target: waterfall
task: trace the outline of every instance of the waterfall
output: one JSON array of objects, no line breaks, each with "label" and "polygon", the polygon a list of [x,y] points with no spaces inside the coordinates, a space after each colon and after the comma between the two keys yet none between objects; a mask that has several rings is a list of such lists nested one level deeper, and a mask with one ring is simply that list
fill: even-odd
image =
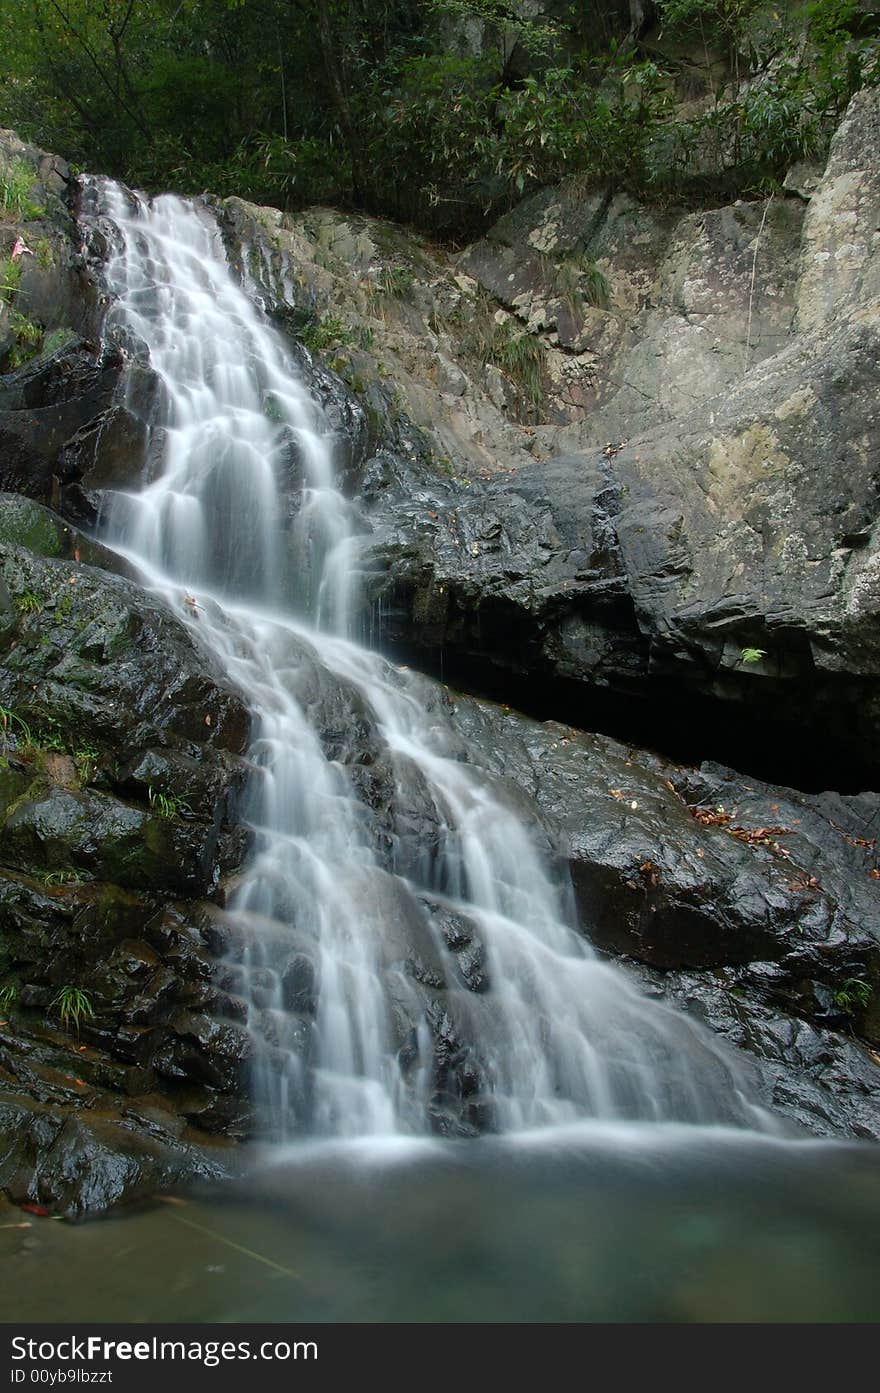
[{"label": "waterfall", "polygon": [[[622,971],[598,959],[573,925],[569,895],[505,791],[468,760],[437,690],[352,641],[349,632],[356,517],[334,482],[333,437],[299,379],[284,341],[237,283],[227,263],[219,231],[208,208],[166,195],[149,202],[105,180],[96,185],[111,248],[105,275],[111,298],[105,333],[152,369],[158,388],[149,410],[148,476],[139,491],[107,493],[103,537],[131,559],[247,697],[255,720],[246,818],[254,833],[254,852],[225,908],[232,946],[222,977],[228,991],[246,1002],[256,1104],[267,1136],[363,1136],[555,1127],[584,1118],[764,1125],[734,1065],[710,1034],[682,1015],[642,997]],[[363,786],[378,769],[392,793],[385,824]],[[353,758],[368,738],[371,754]]]}]

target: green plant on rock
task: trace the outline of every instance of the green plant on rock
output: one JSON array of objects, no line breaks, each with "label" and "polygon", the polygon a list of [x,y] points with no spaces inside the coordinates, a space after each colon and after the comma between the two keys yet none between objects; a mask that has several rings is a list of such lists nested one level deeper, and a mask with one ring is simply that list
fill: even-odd
[{"label": "green plant on rock", "polygon": [[35,181],[34,171],[21,160],[0,161],[0,214],[8,218],[31,219],[39,216],[42,210],[30,197]]},{"label": "green plant on rock", "polygon": [[50,1004],[50,1011],[56,1011],[63,1029],[73,1028],[78,1035],[81,1022],[94,1017],[95,1013],[91,1000],[87,992],[77,987],[68,985],[61,988]]},{"label": "green plant on rock", "polygon": [[14,983],[8,983],[0,987],[0,1012],[5,1014],[13,1005],[17,999],[19,993],[18,986]]},{"label": "green plant on rock", "polygon": [[43,330],[41,326],[16,310],[10,313],[9,326],[15,336],[15,343],[8,353],[9,366],[13,369],[20,367],[37,355],[43,344]]},{"label": "green plant on rock", "polygon": [[530,412],[537,411],[543,399],[544,351],[538,338],[524,330],[517,330],[508,322],[496,325],[488,345],[487,358],[505,373],[520,393],[526,410]]},{"label": "green plant on rock", "polygon": [[79,783],[83,786],[89,783],[94,775],[100,755],[99,748],[88,742],[82,742],[72,753]]},{"label": "green plant on rock", "polygon": [[68,743],[61,723],[54,717],[47,715],[42,718],[42,722],[38,733],[31,737],[28,743],[34,751],[65,754],[68,750]]},{"label": "green plant on rock", "polygon": [[321,319],[317,319],[299,331],[299,339],[311,353],[322,352],[332,347],[336,348],[348,346],[353,342],[353,335],[342,319],[338,315],[328,314]]},{"label": "green plant on rock", "polygon": [[86,878],[83,872],[72,868],[47,871],[42,878],[43,884],[49,888],[60,887],[67,885],[78,885],[84,883]]},{"label": "green plant on rock", "polygon": [[858,1009],[865,1010],[870,1003],[873,995],[873,990],[870,984],[863,978],[848,978],[834,994],[833,1001],[840,1010],[848,1015],[852,1015]]},{"label": "green plant on rock", "polygon": [[55,261],[55,254],[50,240],[44,236],[36,239],[31,239],[31,251],[39,268],[46,271],[53,266]]},{"label": "green plant on rock", "polygon": [[14,599],[15,607],[18,612],[23,615],[35,615],[40,613],[43,608],[43,603],[37,595],[33,592],[28,590],[23,592]]},{"label": "green plant on rock", "polygon": [[766,655],[766,650],[755,647],[745,647],[741,649],[740,657],[741,662],[747,665],[753,665],[759,663]]},{"label": "green plant on rock", "polygon": [[0,705],[0,749],[6,750],[12,740],[16,745],[23,744],[28,746],[31,742],[31,732],[26,722],[15,712],[10,709]]},{"label": "green plant on rock", "polygon": [[396,298],[403,298],[411,292],[415,283],[414,273],[407,267],[397,264],[392,264],[381,268],[376,278],[376,287],[379,294]]},{"label": "green plant on rock", "polygon": [[585,296],[589,304],[598,308],[607,309],[610,303],[611,291],[611,286],[607,276],[595,262],[586,262],[583,268],[585,291]]},{"label": "green plant on rock", "polygon": [[184,815],[193,816],[192,810],[190,806],[185,800],[174,795],[167,794],[150,786],[148,790],[149,805],[162,817],[172,820]]},{"label": "green plant on rock", "polygon": [[8,256],[0,259],[0,299],[9,304],[18,290],[22,271],[20,261],[13,261],[12,257]]}]

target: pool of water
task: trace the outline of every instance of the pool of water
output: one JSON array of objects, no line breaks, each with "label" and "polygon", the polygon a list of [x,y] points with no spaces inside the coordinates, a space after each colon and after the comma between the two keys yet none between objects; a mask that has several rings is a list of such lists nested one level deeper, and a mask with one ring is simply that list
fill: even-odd
[{"label": "pool of water", "polygon": [[480,1322],[872,1322],[880,1317],[880,1152],[872,1146],[776,1140],[712,1128],[605,1126],[476,1143],[327,1144],[256,1157],[248,1180],[224,1189],[180,1196],[124,1216],[77,1226],[5,1211],[0,1232],[4,1269],[15,1271],[15,1290],[4,1301],[4,1319],[65,1321]]}]

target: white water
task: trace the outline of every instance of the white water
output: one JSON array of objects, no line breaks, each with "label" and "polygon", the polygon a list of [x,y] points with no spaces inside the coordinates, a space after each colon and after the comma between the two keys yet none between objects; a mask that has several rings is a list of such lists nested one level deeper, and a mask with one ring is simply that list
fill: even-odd
[{"label": "white water", "polygon": [[[584,1118],[764,1125],[728,1059],[706,1031],[640,995],[619,970],[598,961],[569,923],[568,889],[556,884],[524,825],[479,770],[455,757],[459,744],[428,688],[346,638],[352,597],[353,509],[334,486],[333,440],[297,377],[283,342],[235,282],[209,211],[166,195],[148,205],[111,184],[100,185],[101,206],[115,229],[107,279],[113,298],[106,332],[149,361],[162,386],[150,420],[155,475],[138,493],[110,495],[105,522],[107,540],[131,558],[246,695],[255,718],[249,812],[257,846],[227,912],[238,946],[228,970],[232,989],[246,1000],[253,1047],[255,1095],[271,1136],[377,1137],[428,1132],[456,1114],[464,1075],[473,1094],[462,1110],[504,1130],[564,1126]],[[355,788],[350,755],[359,721],[371,727],[403,800],[416,792],[434,815],[436,835],[430,849],[397,828],[389,856],[381,857],[370,810]],[[482,946],[488,990],[469,990],[438,926],[437,909],[465,924]],[[313,713],[332,708],[336,693],[337,748],[328,755]],[[407,965],[415,957],[428,962],[428,986],[421,986]],[[454,1056],[452,1071],[437,1070],[434,1040]]]}]

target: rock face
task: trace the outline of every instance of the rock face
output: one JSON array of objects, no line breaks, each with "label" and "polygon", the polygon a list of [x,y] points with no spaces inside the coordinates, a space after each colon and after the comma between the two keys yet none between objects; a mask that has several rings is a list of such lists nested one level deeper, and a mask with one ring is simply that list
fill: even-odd
[{"label": "rock face", "polygon": [[246,1126],[247,1039],[233,1021],[218,1027],[214,1018],[234,1015],[214,983],[214,958],[208,946],[215,907],[203,902],[240,863],[247,844],[236,813],[247,770],[248,712],[183,626],[131,581],[96,566],[121,563],[44,508],[22,497],[0,494],[0,959],[4,1009],[16,1022],[3,1029],[0,1092],[11,1144],[0,1165],[0,1180],[14,1197],[76,1213],[95,1211],[185,1174],[222,1172],[224,1150],[199,1151],[215,1132],[235,1133]]},{"label": "rock face", "polygon": [[[827,170],[810,195],[802,178],[797,193],[700,213],[658,212],[571,186],[540,192],[505,217],[483,241],[452,258],[379,224],[318,210],[293,218],[230,201],[224,206],[231,239],[269,308],[348,382],[365,418],[360,450],[350,462],[350,488],[362,497],[367,535],[361,563],[375,608],[372,623],[396,649],[483,689],[520,693],[529,679],[543,686],[542,713],[601,710],[605,692],[643,702],[633,728],[662,745],[665,713],[690,703],[703,739],[690,751],[749,761],[749,744],[796,751],[804,739],[826,752],[811,784],[874,785],[880,773],[876,695],[877,340],[876,233],[879,195],[874,157],[877,90],[858,93],[833,143]],[[795,781],[797,756],[776,773]]]},{"label": "rock face", "polygon": [[566,860],[582,928],[597,949],[625,962],[649,992],[682,1006],[759,1060],[758,1087],[769,1106],[819,1133],[880,1138],[880,935],[877,930],[880,888],[875,831],[880,813],[878,796],[806,795],[746,778],[720,766],[682,767],[614,741],[551,723],[539,724],[470,698],[454,698],[456,725],[475,761],[507,779],[537,810],[549,841]]},{"label": "rock face", "polygon": [[[756,338],[753,315],[748,370],[738,349],[723,353],[728,385],[689,358],[703,384],[703,400],[670,422],[687,397],[673,354],[660,353],[657,372],[667,386],[645,406],[643,435],[519,468],[502,480],[425,479],[405,465],[366,478],[365,499],[375,531],[367,563],[388,568],[380,595],[393,642],[467,665],[479,658],[498,669],[631,692],[700,703],[716,726],[746,710],[753,725],[769,722],[790,742],[821,743],[849,766],[848,783],[875,784],[880,766],[876,697],[878,450],[876,227],[880,202],[870,134],[877,122],[878,93],[858,95],[834,142],[827,172],[808,209],[799,283],[778,281]],[[739,290],[705,279],[702,318],[742,322],[747,258],[740,257]],[[556,436],[585,444],[612,407],[610,399]],[[658,343],[657,311],[651,311],[635,355]],[[753,225],[752,266],[762,251],[761,228]],[[488,253],[476,248],[465,264],[485,267]],[[686,342],[673,314],[662,331]],[[799,331],[782,340],[797,302]],[[694,305],[695,282],[685,278]]]}]

